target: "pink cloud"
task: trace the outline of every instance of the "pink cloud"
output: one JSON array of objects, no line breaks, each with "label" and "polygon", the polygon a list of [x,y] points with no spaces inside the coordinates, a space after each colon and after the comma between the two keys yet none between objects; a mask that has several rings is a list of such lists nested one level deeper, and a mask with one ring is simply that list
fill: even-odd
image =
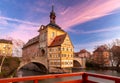
[{"label": "pink cloud", "polygon": [[94,0],[91,2],[90,0],[86,2],[85,1],[82,5],[81,3],[71,8],[69,6],[68,10],[63,11],[62,15],[58,18],[59,20],[58,22],[64,29],[69,30],[70,27],[75,25],[83,23],[94,19],[99,18],[103,16],[105,16],[113,13],[111,13],[111,12],[119,8],[120,8],[120,0],[103,0],[105,1],[99,0]]},{"label": "pink cloud", "polygon": [[16,27],[18,29],[24,31],[36,31],[40,28],[32,25],[22,24],[20,24],[20,25]]},{"label": "pink cloud", "polygon": [[20,24],[21,25],[17,25],[15,30],[7,34],[7,36],[13,37],[15,39],[20,39],[24,41],[25,42],[26,42],[33,37],[37,36],[39,33],[37,32],[38,28],[39,27],[35,27],[30,25]]},{"label": "pink cloud", "polygon": [[[0,16],[0,25],[4,26],[2,27],[0,27],[0,30],[4,30],[8,31],[8,28],[6,27],[15,27],[13,28],[15,29],[10,32],[5,33],[4,35],[0,34],[0,38],[4,38],[11,37],[15,39],[19,39],[24,41],[25,42],[29,41],[27,40],[30,39],[35,36],[38,35],[37,31],[39,28],[37,24],[35,23],[30,22],[17,19],[11,18]],[[17,24],[8,22],[9,21],[14,21],[19,23],[21,24]]]},{"label": "pink cloud", "polygon": [[63,9],[65,10],[60,13],[62,15],[63,15],[70,11],[71,7],[67,7],[69,8]]},{"label": "pink cloud", "polygon": [[[71,30],[70,26],[71,27],[75,25],[83,23],[97,18],[111,14],[113,13],[111,12],[119,8],[120,8],[120,0],[92,0],[92,3],[91,0],[90,0],[88,1],[87,1],[81,4],[81,3],[78,4],[72,7],[69,7],[65,9],[66,8],[62,8],[60,9],[65,11],[61,11],[57,19],[58,19],[58,23],[56,24],[58,24],[66,30]],[[0,16],[0,24],[4,25],[8,25],[14,27],[15,27],[15,31],[14,29],[13,31],[6,34],[8,36],[14,37],[16,39],[21,39],[26,42],[27,41],[33,37],[38,35],[37,29],[38,31],[39,27],[41,24],[28,21],[21,20],[13,18],[3,17],[5,16]],[[88,32],[80,31],[83,33],[87,33],[85,34],[92,33],[107,31],[110,31],[108,30],[98,30],[94,31],[90,31]],[[31,7],[32,9],[30,10],[34,9],[36,11],[40,12],[44,10],[45,9],[38,8],[36,5],[35,7]],[[46,21],[49,21],[49,19],[44,18],[40,18],[41,22],[46,23]],[[19,25],[9,23],[6,21],[14,21],[20,23]],[[44,3],[38,3],[36,4],[40,4],[42,5],[40,6],[44,6]],[[28,17],[29,19],[29,15],[28,13]],[[35,13],[34,11],[33,13]],[[45,11],[46,13],[46,10]],[[31,17],[31,14],[30,15]]]},{"label": "pink cloud", "polygon": [[0,25],[7,25],[8,24],[7,20],[1,19],[0,17]]}]

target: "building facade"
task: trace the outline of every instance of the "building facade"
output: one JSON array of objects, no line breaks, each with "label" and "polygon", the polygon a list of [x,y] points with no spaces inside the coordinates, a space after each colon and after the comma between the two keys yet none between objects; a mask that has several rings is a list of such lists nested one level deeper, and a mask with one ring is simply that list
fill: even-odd
[{"label": "building facade", "polygon": [[[22,53],[22,58],[23,56],[25,60],[30,60],[28,59],[35,58],[37,56],[39,56],[39,35],[31,39],[26,43],[22,49],[23,50]],[[29,55],[29,56],[28,57],[28,55]]]},{"label": "building facade", "polygon": [[89,59],[91,55],[90,52],[89,52],[85,49],[80,50],[79,52],[77,52],[73,54],[77,57]]},{"label": "building facade", "polygon": [[11,40],[0,39],[0,56],[12,56],[12,52],[13,54],[12,50],[13,52],[12,48],[13,50],[13,45]]},{"label": "building facade", "polygon": [[[53,8],[52,6],[52,11],[50,13],[50,23],[46,25],[41,25],[40,29],[38,30],[39,34],[39,36],[37,38],[35,43],[33,42],[30,43],[30,41],[34,41],[34,38],[30,40],[25,44],[27,45],[24,45],[23,50],[23,57],[25,57],[29,55],[31,57],[35,56],[34,54],[36,54],[36,56],[44,57],[48,58],[47,59],[48,64],[49,72],[62,72],[60,71],[67,72],[72,66],[73,68],[73,52],[74,50],[73,45],[68,34],[59,26],[57,25],[55,21],[56,20],[56,16]],[[37,50],[35,51],[30,51],[32,50]]]},{"label": "building facade", "polygon": [[[51,68],[56,68],[55,67],[59,70],[59,67],[61,69],[62,67],[64,73],[66,70],[64,69],[70,69],[68,68],[73,67],[73,46],[68,35],[69,34],[62,34],[64,35],[60,35],[56,37],[55,38],[51,44],[49,45],[48,50],[49,65]],[[53,71],[52,69],[50,70]]]},{"label": "building facade", "polygon": [[110,56],[109,49],[108,51],[106,47],[102,45],[103,46],[99,46],[93,53],[93,58],[94,62],[100,65],[105,66],[109,66],[110,64],[110,58],[109,60]]},{"label": "building facade", "polygon": [[82,62],[82,64],[80,64],[84,67],[83,68],[87,67],[85,65],[87,60],[89,60],[91,56],[90,52],[89,52],[85,49],[80,50],[79,52],[75,52],[74,55],[74,57],[80,58]]}]

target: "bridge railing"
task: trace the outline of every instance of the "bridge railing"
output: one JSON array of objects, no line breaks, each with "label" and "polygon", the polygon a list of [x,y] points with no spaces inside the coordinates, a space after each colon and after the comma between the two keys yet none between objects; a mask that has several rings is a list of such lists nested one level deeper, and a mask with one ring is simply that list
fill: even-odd
[{"label": "bridge railing", "polygon": [[70,77],[77,76],[81,76],[83,77],[77,80],[72,80],[61,82],[56,82],[59,83],[97,83],[99,82],[94,82],[97,80],[92,81],[88,78],[89,76],[92,77],[106,79],[114,81],[116,83],[120,83],[120,78],[118,77],[111,76],[99,74],[88,73],[84,72],[78,72],[80,73],[76,73],[64,74],[54,74],[50,75],[38,76],[34,76],[24,77],[18,78],[14,78],[0,79],[0,83],[6,83],[15,82],[28,81],[33,80],[34,82],[35,83],[39,83],[39,80],[52,79],[50,78],[54,79],[52,78],[56,79],[57,78],[68,77],[72,76]]}]

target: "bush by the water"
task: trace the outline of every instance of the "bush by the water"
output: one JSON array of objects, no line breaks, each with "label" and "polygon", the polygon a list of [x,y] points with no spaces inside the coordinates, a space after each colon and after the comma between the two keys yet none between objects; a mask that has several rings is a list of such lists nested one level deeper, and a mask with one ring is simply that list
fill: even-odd
[{"label": "bush by the water", "polygon": [[[20,62],[20,61],[18,57],[6,57],[3,63],[1,72],[0,73],[0,78],[5,78],[11,76],[16,70],[19,66]],[[3,57],[0,57],[0,64],[1,64]]]},{"label": "bush by the water", "polygon": [[89,68],[100,68],[100,65],[93,62],[92,61],[90,62],[87,61],[86,63],[86,67]]}]

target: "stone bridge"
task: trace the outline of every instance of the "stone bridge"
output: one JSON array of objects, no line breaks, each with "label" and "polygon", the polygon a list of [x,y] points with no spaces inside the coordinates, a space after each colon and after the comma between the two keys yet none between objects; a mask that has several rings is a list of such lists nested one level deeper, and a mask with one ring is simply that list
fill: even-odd
[{"label": "stone bridge", "polygon": [[[32,63],[36,65],[38,67],[39,67],[40,70],[39,71],[46,73],[47,73],[49,69],[48,66],[48,62],[47,57],[36,57],[32,58],[26,59],[21,59],[21,61],[20,65],[17,70],[18,72],[20,68],[24,67],[30,63]],[[73,62],[73,68],[85,68],[85,59],[84,58],[74,57]]]},{"label": "stone bridge", "polygon": [[86,59],[85,58],[75,57],[74,56],[73,63],[73,68],[85,68]]}]

